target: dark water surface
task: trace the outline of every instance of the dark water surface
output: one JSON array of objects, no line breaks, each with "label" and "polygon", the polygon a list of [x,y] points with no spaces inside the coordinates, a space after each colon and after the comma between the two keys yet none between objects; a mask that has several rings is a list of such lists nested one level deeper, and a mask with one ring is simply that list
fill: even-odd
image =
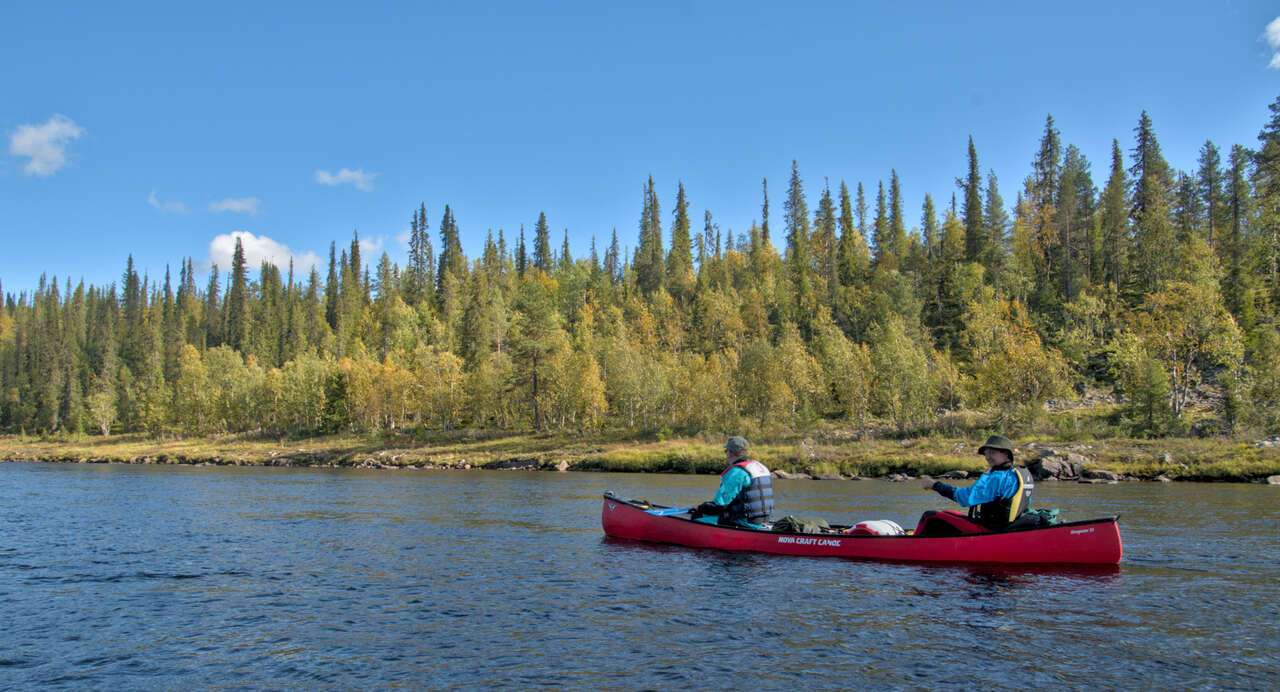
[{"label": "dark water surface", "polygon": [[[910,565],[700,551],[605,539],[599,519],[603,490],[669,504],[692,504],[713,494],[715,478],[649,475],[0,464],[0,686],[7,689],[354,688],[518,688],[721,689],[737,686],[768,688],[1066,688],[1277,689],[1280,681],[1280,487],[1234,484],[1039,485],[1035,506],[1061,507],[1066,520],[1121,513],[1126,555],[1120,568],[1103,570]],[[909,483],[776,481],[779,512],[822,516],[840,522],[885,518],[907,524],[942,500]]]}]

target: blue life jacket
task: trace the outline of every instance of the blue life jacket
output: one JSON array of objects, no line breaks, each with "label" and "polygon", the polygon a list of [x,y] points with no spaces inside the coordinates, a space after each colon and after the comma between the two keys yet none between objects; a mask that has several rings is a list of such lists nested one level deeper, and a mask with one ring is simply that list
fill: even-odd
[{"label": "blue life jacket", "polygon": [[774,509],[770,470],[760,462],[753,460],[743,460],[728,467],[722,472],[721,477],[735,466],[741,468],[751,476],[751,483],[739,493],[721,514],[721,520],[734,521],[744,520],[751,521],[767,517]]}]

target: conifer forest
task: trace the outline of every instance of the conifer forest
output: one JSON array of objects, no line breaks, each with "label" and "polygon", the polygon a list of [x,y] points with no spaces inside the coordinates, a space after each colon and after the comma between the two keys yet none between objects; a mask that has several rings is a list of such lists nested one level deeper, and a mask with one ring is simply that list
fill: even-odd
[{"label": "conifer forest", "polygon": [[0,428],[4,433],[185,436],[242,433],[287,437],[459,429],[564,432],[611,430],[640,435],[730,431],[779,434],[825,428],[877,436],[918,435],[953,426],[1027,433],[1050,425],[1053,413],[1073,406],[1099,412],[1079,434],[1104,436],[1271,435],[1280,431],[1280,107],[1279,98],[1265,115],[1256,143],[1202,146],[1194,170],[1177,170],[1166,161],[1147,113],[1112,143],[1110,160],[1091,163],[1048,118],[1025,178],[1009,183],[982,169],[973,139],[950,199],[903,200],[896,171],[877,181],[807,181],[796,161],[786,182],[761,181],[758,220],[747,229],[721,228],[711,210],[694,211],[694,191],[642,181],[637,224],[628,219],[576,258],[543,213],[526,231],[488,230],[480,257],[464,255],[461,220],[451,207],[405,209],[411,230],[407,265],[362,255],[358,236],[330,245],[327,267],[248,266],[239,244],[230,266],[201,270],[187,257],[160,276],[140,275],[124,247],[120,282],[100,287],[57,278],[79,268],[55,266],[33,291],[5,294],[0,316]]}]

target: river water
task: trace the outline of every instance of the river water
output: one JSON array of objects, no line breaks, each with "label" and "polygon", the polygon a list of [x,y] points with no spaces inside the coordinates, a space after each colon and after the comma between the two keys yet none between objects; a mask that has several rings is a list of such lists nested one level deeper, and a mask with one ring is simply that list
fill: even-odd
[{"label": "river water", "polygon": [[[599,527],[602,491],[681,506],[710,498],[716,478],[641,474],[406,471],[11,464],[0,464],[0,687],[7,689],[352,688],[519,688],[718,689],[739,686],[774,689],[1098,688],[1276,689],[1280,683],[1280,487],[1238,484],[1039,484],[1034,506],[1059,507],[1067,520],[1120,513],[1126,556],[1117,569],[933,566],[726,553],[607,540]],[[817,515],[838,523],[884,518],[908,525],[942,499],[915,486],[878,481],[775,481],[779,514]]]}]

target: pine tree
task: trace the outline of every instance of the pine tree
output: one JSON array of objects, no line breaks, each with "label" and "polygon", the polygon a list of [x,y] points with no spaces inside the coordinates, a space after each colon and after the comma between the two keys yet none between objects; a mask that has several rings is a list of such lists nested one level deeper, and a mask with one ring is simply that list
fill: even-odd
[{"label": "pine tree", "polygon": [[1089,276],[1090,246],[1090,235],[1093,225],[1095,191],[1089,169],[1089,162],[1074,145],[1068,145],[1061,169],[1059,190],[1056,195],[1057,203],[1053,220],[1057,231],[1057,243],[1052,257],[1061,303],[1070,302],[1086,283]]},{"label": "pine tree", "polygon": [[515,262],[515,266],[518,276],[524,278],[528,265],[528,255],[526,247],[524,227],[521,223],[520,234],[516,251]]},{"label": "pine tree", "polygon": [[812,314],[810,304],[814,299],[810,259],[810,232],[807,207],[801,179],[799,175],[797,162],[793,160],[792,173],[784,206],[786,235],[786,260],[788,267],[796,301],[797,317]]},{"label": "pine tree", "polygon": [[544,212],[540,212],[539,218],[535,225],[534,234],[534,246],[532,260],[535,268],[549,274],[552,268],[552,262],[549,238],[549,228]]},{"label": "pine tree", "polygon": [[573,268],[573,260],[570,249],[568,228],[564,229],[561,251],[558,254],[558,271],[562,276],[567,274]]},{"label": "pine tree", "polygon": [[968,173],[963,181],[957,181],[964,191],[962,214],[965,230],[965,260],[971,262],[985,262],[988,258],[988,251],[987,247],[988,235],[984,227],[985,222],[981,195],[981,179],[975,145],[971,135],[968,144]]},{"label": "pine tree", "polygon": [[994,170],[989,170],[985,192],[984,219],[983,225],[989,236],[985,244],[987,254],[981,261],[986,269],[989,280],[994,281],[996,277],[1003,273],[1007,260],[1007,238],[1010,222],[1003,200],[998,188],[998,181]]},{"label": "pine tree", "polygon": [[1176,267],[1177,245],[1171,216],[1173,199],[1173,177],[1169,166],[1163,157],[1149,117],[1143,110],[1136,131],[1136,145],[1133,152],[1134,162],[1129,171],[1134,183],[1130,217],[1132,222],[1136,248],[1135,272],[1140,290],[1144,293],[1155,291],[1161,282],[1173,278]]},{"label": "pine tree", "polygon": [[1198,159],[1199,167],[1195,182],[1204,213],[1203,223],[1204,237],[1211,249],[1217,249],[1227,226],[1228,211],[1224,192],[1224,178],[1219,151],[1212,141],[1206,141],[1202,148]]},{"label": "pine tree", "polygon": [[767,188],[767,178],[762,178],[762,219],[760,228],[761,244],[766,247],[771,245],[769,225],[769,202]]},{"label": "pine tree", "polygon": [[446,204],[440,225],[440,233],[441,247],[438,264],[436,289],[438,295],[445,284],[445,274],[452,275],[454,281],[459,281],[466,269],[466,259],[463,254],[460,239],[460,233],[454,215],[450,206]]},{"label": "pine tree", "polygon": [[1253,198],[1250,187],[1248,170],[1253,158],[1250,152],[1241,145],[1234,145],[1230,153],[1230,168],[1226,194],[1227,220],[1224,260],[1226,272],[1223,289],[1224,299],[1228,308],[1240,324],[1247,329],[1252,325],[1251,279],[1248,264],[1250,227],[1253,214]]},{"label": "pine tree", "polygon": [[824,189],[817,208],[814,213],[813,231],[811,247],[813,268],[817,276],[816,280],[820,287],[825,287],[822,294],[827,304],[834,302],[835,293],[839,285],[837,266],[836,209],[829,185],[829,181],[825,181]]},{"label": "pine tree", "polygon": [[225,313],[226,317],[226,345],[237,351],[247,352],[249,340],[250,314],[249,316],[246,261],[241,239],[237,237],[232,260],[231,281],[227,292]]},{"label": "pine tree", "polygon": [[435,274],[435,258],[429,232],[429,224],[424,203],[420,203],[420,208],[412,215],[409,249],[409,262],[405,278],[406,292],[406,302],[412,306],[424,301],[431,301],[436,283]]},{"label": "pine tree", "polygon": [[1057,207],[1057,194],[1060,189],[1060,182],[1062,154],[1060,134],[1054,125],[1052,115],[1048,115],[1037,155],[1033,162],[1033,171],[1031,181],[1031,202],[1038,207]]},{"label": "pine tree", "polygon": [[870,262],[870,256],[861,227],[865,224],[865,201],[862,197],[862,191],[860,183],[858,188],[861,223],[855,220],[847,186],[842,180],[841,186],[839,226],[841,231],[837,257],[838,277],[840,285],[848,287],[865,283]]},{"label": "pine tree", "polygon": [[893,258],[894,254],[888,216],[884,187],[882,180],[879,184],[876,202],[876,211],[873,223],[873,230],[872,235],[874,255],[874,263],[877,267],[888,261],[890,268],[896,267],[896,262]]},{"label": "pine tree", "polygon": [[337,264],[336,251],[336,243],[331,241],[329,256],[327,277],[323,299],[325,318],[330,329],[336,331],[338,328],[340,288],[338,277],[339,268]]},{"label": "pine tree", "polygon": [[612,229],[610,245],[605,258],[605,271],[609,279],[611,284],[616,285],[621,279],[621,259],[616,227]]},{"label": "pine tree", "polygon": [[889,201],[889,232],[891,239],[892,253],[900,259],[906,248],[907,242],[903,209],[903,202],[899,180],[896,170],[891,170],[891,179]]},{"label": "pine tree", "polygon": [[1112,159],[1109,179],[1102,193],[1100,216],[1101,237],[1103,250],[1101,258],[1101,277],[1104,282],[1123,290],[1128,284],[1130,279],[1131,234],[1129,229],[1127,196],[1128,180],[1118,140],[1113,140]]},{"label": "pine tree", "polygon": [[665,272],[662,234],[660,222],[660,208],[651,175],[645,187],[638,246],[633,264],[638,288],[646,295],[650,295],[662,287]]},{"label": "pine tree", "polygon": [[689,220],[688,215],[688,204],[682,182],[679,182],[672,224],[672,244],[666,259],[666,283],[672,296],[683,303],[691,300],[694,288],[693,263]]},{"label": "pine tree", "polygon": [[1260,146],[1253,158],[1253,177],[1256,219],[1264,287],[1272,308],[1280,307],[1280,96],[1269,107],[1272,116],[1258,135]]}]

